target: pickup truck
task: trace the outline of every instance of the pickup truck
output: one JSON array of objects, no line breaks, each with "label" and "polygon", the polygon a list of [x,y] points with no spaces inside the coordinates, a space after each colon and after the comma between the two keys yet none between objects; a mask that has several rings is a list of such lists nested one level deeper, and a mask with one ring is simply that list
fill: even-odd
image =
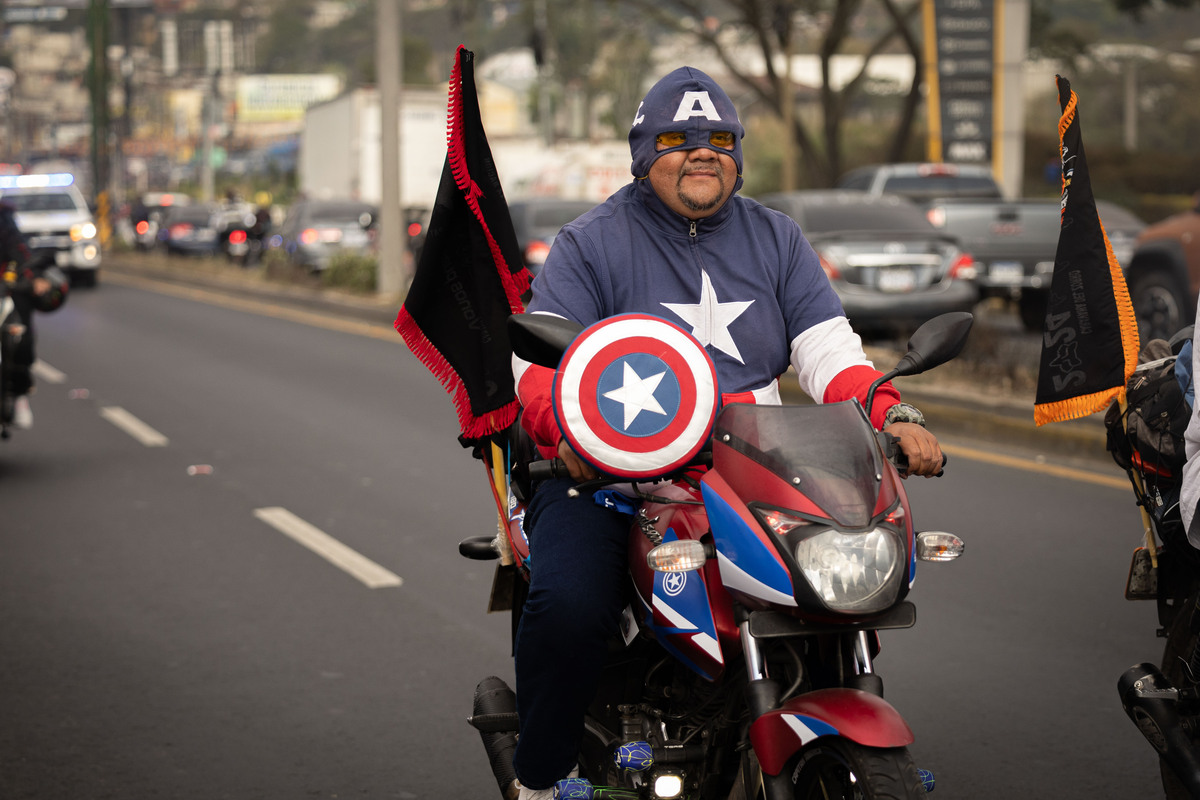
[{"label": "pickup truck", "polygon": [[[1061,224],[1061,209],[1059,200],[982,201],[957,199],[936,201],[927,208],[927,216],[935,226],[958,238],[980,266],[978,279],[982,298],[1000,297],[1015,302],[1023,327],[1034,331],[1042,331]],[[1106,201],[1096,201],[1097,209],[1119,264],[1129,264],[1136,237],[1146,225],[1126,209]]]},{"label": "pickup truck", "polygon": [[990,169],[986,166],[937,163],[894,163],[869,165],[849,171],[838,180],[837,188],[863,191],[873,195],[894,194],[903,196],[919,204],[926,204],[936,199],[959,198],[1001,199],[1003,194]]},{"label": "pickup truck", "polygon": [[[1024,328],[1041,332],[1060,231],[1060,203],[1058,199],[1005,200],[989,169],[981,166],[933,164],[891,164],[860,168],[845,175],[838,185],[878,193],[900,193],[924,206],[930,223],[957,239],[979,265],[978,280],[981,299],[1000,297],[1015,304]],[[1097,208],[1118,261],[1123,265],[1130,263],[1136,236],[1146,225],[1134,215],[1112,203],[1097,200]]]}]

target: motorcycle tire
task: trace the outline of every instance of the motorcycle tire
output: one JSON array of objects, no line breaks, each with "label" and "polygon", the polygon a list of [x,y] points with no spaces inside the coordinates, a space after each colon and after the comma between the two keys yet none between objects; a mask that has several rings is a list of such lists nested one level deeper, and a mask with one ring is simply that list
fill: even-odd
[{"label": "motorcycle tire", "polygon": [[817,743],[801,751],[791,765],[794,800],[915,800],[925,797],[925,790],[908,748],[870,748],[842,739]]},{"label": "motorcycle tire", "polygon": [[[1193,614],[1200,613],[1196,608],[1200,597],[1196,591],[1200,588],[1194,583],[1190,586],[1191,592],[1180,610],[1176,613],[1168,631],[1161,667],[1162,674],[1177,688],[1195,687],[1195,680],[1190,676],[1188,664],[1200,642],[1200,637],[1193,623]],[[1192,795],[1165,760],[1160,759],[1160,771],[1166,800],[1192,800]],[[1187,713],[1186,706],[1181,706],[1180,711],[1184,716],[1195,716]]]}]

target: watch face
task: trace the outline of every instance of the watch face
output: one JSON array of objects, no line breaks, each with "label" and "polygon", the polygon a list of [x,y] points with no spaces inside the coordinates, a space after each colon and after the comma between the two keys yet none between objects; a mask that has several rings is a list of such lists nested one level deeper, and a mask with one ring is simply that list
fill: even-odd
[{"label": "watch face", "polygon": [[626,314],[599,321],[577,337],[563,358],[555,377],[553,400],[556,417],[568,443],[577,454],[604,475],[644,480],[670,473],[690,461],[707,441],[720,399],[715,368],[705,349],[687,332],[664,319],[642,314]]}]

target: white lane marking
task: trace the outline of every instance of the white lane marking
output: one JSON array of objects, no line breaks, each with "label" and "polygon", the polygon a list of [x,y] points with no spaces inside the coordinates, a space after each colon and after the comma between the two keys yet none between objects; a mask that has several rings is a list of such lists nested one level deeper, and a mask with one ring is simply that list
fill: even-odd
[{"label": "white lane marking", "polygon": [[47,383],[54,384],[60,384],[65,382],[67,376],[62,372],[44,361],[37,359],[32,366],[31,370],[38,379]]},{"label": "white lane marking", "polygon": [[399,586],[403,579],[379,565],[282,507],[264,507],[253,511],[256,517],[364,583],[369,589]]},{"label": "white lane marking", "polygon": [[100,415],[147,447],[162,447],[167,445],[169,440],[165,436],[120,407],[112,406],[100,408]]}]

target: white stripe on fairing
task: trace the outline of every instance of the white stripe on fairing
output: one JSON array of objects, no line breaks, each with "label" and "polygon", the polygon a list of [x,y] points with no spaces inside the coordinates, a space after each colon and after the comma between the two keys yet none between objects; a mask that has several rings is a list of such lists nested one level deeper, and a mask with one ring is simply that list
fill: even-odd
[{"label": "white stripe on fairing", "polygon": [[806,744],[811,741],[817,738],[817,734],[810,729],[796,716],[789,714],[784,714],[783,719],[796,734],[800,739],[802,744]]},{"label": "white stripe on fairing", "polygon": [[718,559],[722,581],[727,589],[734,589],[744,593],[776,604],[790,606],[798,606],[793,595],[783,593],[756,579],[751,576],[727,558],[723,553],[718,550]]},{"label": "white stripe on fairing", "polygon": [[702,631],[695,625],[676,610],[667,604],[657,595],[653,596],[653,605],[667,617],[674,627],[695,632],[691,634],[692,640],[711,657],[719,663],[723,663],[723,657],[717,642],[713,637]]}]

